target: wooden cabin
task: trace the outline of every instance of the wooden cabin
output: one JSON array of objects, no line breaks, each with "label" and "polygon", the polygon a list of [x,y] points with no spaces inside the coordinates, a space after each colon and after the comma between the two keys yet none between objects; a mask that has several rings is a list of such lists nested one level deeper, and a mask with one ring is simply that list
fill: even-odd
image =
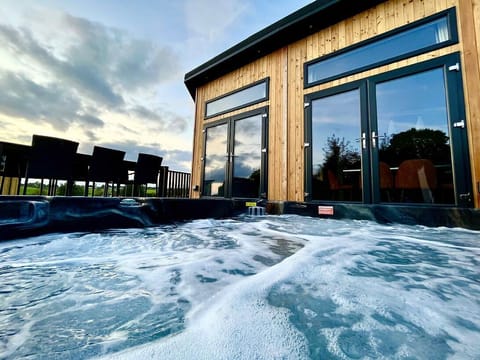
[{"label": "wooden cabin", "polygon": [[480,208],[480,0],[318,0],[246,39],[185,75],[185,84],[195,102],[195,121],[192,168],[191,197],[262,198],[272,201],[335,203],[437,205],[470,208]]}]

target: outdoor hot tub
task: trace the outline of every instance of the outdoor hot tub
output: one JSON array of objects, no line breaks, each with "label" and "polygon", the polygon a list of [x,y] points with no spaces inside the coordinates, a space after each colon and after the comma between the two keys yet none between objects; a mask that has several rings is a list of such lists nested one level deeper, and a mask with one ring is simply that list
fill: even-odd
[{"label": "outdoor hot tub", "polygon": [[79,359],[103,357],[117,359],[319,359],[402,358],[435,359],[451,358],[472,359],[479,358],[480,328],[480,232],[463,228],[429,227],[420,225],[384,224],[369,220],[333,219],[294,215],[238,216],[196,219],[135,228],[52,233],[0,242],[0,359]]}]

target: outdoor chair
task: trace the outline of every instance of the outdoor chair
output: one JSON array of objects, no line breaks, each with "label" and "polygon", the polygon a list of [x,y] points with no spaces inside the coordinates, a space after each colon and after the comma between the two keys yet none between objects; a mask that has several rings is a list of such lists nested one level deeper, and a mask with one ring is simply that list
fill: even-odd
[{"label": "outdoor chair", "polygon": [[379,175],[380,187],[380,191],[385,194],[388,202],[392,201],[391,200],[391,191],[393,190],[394,186],[394,182],[393,175],[388,164],[384,162],[379,162]]},{"label": "outdoor chair", "polygon": [[[24,196],[27,192],[28,184],[29,179],[41,179],[40,188],[40,195],[43,191],[43,183],[44,179],[49,179],[47,195],[51,196],[56,195],[57,181],[62,180],[71,181],[73,173],[73,160],[79,144],[75,142],[59,138],[37,135],[33,135],[30,153],[26,167],[25,182],[23,192]],[[67,185],[65,195],[69,195]]]},{"label": "outdoor chair", "polygon": [[134,196],[141,196],[141,192],[143,184],[145,187],[144,196],[147,196],[147,190],[148,184],[155,184],[155,196],[159,196],[159,173],[161,165],[163,158],[159,156],[141,153],[139,152],[137,162],[135,167],[134,182]]},{"label": "outdoor chair", "polygon": [[123,196],[127,196],[128,191],[130,190],[131,196],[133,196],[133,178],[135,170],[136,165],[136,161],[123,160],[122,164],[122,168],[119,181],[118,184],[119,188],[118,189],[117,194],[120,194],[120,188],[122,184],[124,185],[123,194]]},{"label": "outdoor chair", "polygon": [[437,176],[435,167],[431,161],[427,159],[410,159],[402,162],[399,166],[395,180],[395,186],[400,192],[400,202],[421,202],[434,203],[433,191],[437,188]]},{"label": "outdoor chair", "polygon": [[90,160],[90,164],[86,181],[84,195],[88,197],[89,184],[92,183],[92,196],[95,196],[95,186],[97,182],[105,183],[104,184],[103,196],[108,196],[109,192],[109,184],[112,183],[112,189],[111,194],[113,197],[115,190],[115,185],[117,185],[117,197],[118,195],[120,181],[122,177],[122,171],[124,170],[123,159],[125,155],[125,151],[116,150],[98,146],[94,146],[93,152]]},{"label": "outdoor chair", "polygon": [[0,195],[6,194],[7,195],[18,195],[20,192],[21,180],[25,175],[27,161],[30,150],[30,146],[4,142],[0,142],[0,175],[1,179],[0,188]]},{"label": "outdoor chair", "polygon": [[[333,171],[329,169],[327,172],[330,190],[332,191],[332,194],[333,200],[343,200],[343,199],[347,194],[349,200],[352,200],[353,192],[353,185],[349,184],[341,184],[337,177]],[[337,195],[339,195],[340,199],[337,199]]]},{"label": "outdoor chair", "polygon": [[[72,181],[68,183],[69,189],[69,193],[74,196],[74,192],[73,188],[76,182],[82,182],[86,185],[88,177],[89,168],[91,160],[91,155],[86,154],[76,153],[74,157],[73,166],[73,170]],[[84,191],[80,194],[84,195]]]}]

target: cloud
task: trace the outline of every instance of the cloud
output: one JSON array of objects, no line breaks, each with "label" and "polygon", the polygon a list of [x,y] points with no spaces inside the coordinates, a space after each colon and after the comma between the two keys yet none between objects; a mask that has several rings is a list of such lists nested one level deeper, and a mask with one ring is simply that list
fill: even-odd
[{"label": "cloud", "polygon": [[176,114],[166,110],[162,109],[149,109],[140,105],[138,105],[128,110],[129,116],[137,118],[140,120],[147,120],[151,122],[153,126],[152,130],[159,131],[170,131],[179,133],[185,131],[189,122],[188,123],[188,119],[182,117]]},{"label": "cloud", "polygon": [[32,63],[38,67],[40,71],[48,74],[50,79],[62,83],[71,87],[81,94],[98,103],[102,103],[111,106],[118,106],[123,104],[123,99],[103,77],[92,64],[97,59],[91,59],[90,63],[80,62],[76,59],[70,56],[63,60],[56,57],[52,50],[50,50],[48,44],[42,44],[34,38],[30,30],[24,28],[16,29],[0,24],[0,36],[7,47],[12,51],[14,55],[21,59],[26,63]]},{"label": "cloud", "polygon": [[[11,72],[4,72],[0,71],[0,86],[3,90],[0,99],[0,112],[12,117],[31,119],[35,121],[47,122],[57,129],[65,130],[77,117],[76,112],[82,107],[77,99],[60,87],[54,84],[47,86],[43,86],[32,81],[19,74],[15,74]],[[102,125],[100,121],[97,125]]]},{"label": "cloud", "polygon": [[190,31],[208,41],[212,41],[224,36],[228,33],[227,29],[248,10],[247,2],[242,0],[226,0],[222,1],[210,0],[187,0],[185,4],[186,22]]},{"label": "cloud", "polygon": [[[0,99],[0,113],[15,118],[24,119],[33,124],[43,123],[52,127],[54,137],[69,129],[80,140],[84,139],[91,142],[104,143],[114,135],[119,141],[127,137],[136,139],[137,146],[156,133],[164,137],[169,131],[177,135],[186,130],[189,121],[184,117],[158,106],[155,98],[158,88],[180,74],[179,56],[170,48],[159,46],[151,41],[134,38],[124,31],[64,13],[44,9],[34,14],[30,13],[23,25],[13,25],[0,24],[0,42],[2,46],[2,56],[8,56],[11,61],[0,61],[0,85],[5,93]],[[38,21],[48,16],[49,22]]]},{"label": "cloud", "polygon": [[64,54],[74,69],[90,68],[96,74],[100,74],[112,88],[121,88],[127,92],[160,84],[173,78],[180,71],[178,55],[168,47],[159,47],[150,41],[133,38],[123,31],[105,26],[85,19],[64,14],[61,19],[62,27],[74,41],[70,43]]},{"label": "cloud", "polygon": [[125,159],[136,161],[137,159],[138,153],[145,153],[160,156],[163,158],[162,162],[162,166],[168,166],[171,170],[189,172],[191,171],[191,161],[192,153],[189,151],[179,150],[177,149],[173,150],[165,148],[160,144],[153,143],[141,145],[134,141],[124,141],[122,142],[114,142],[106,143],[101,145],[109,148],[121,150],[126,152]]},{"label": "cloud", "polygon": [[15,27],[0,24],[0,40],[7,51],[22,62],[39,77],[44,81],[56,82],[79,98],[78,102],[87,103],[98,109],[117,111],[121,110],[126,106],[125,97],[129,97],[130,103],[136,92],[148,90],[170,79],[180,71],[177,55],[167,47],[159,47],[148,41],[132,38],[128,34],[117,29],[112,29],[91,21],[66,14],[62,14],[59,19],[52,17],[59,24],[47,24],[62,29],[57,38],[51,41],[34,37],[33,33],[37,33],[35,28]]},{"label": "cloud", "polygon": [[94,116],[90,114],[86,114],[82,115],[79,115],[78,117],[81,121],[84,124],[94,128],[103,127],[104,123],[104,121],[95,116]]},{"label": "cloud", "polygon": [[94,132],[90,130],[84,130],[84,132],[87,137],[88,141],[92,143],[96,143],[98,140],[98,138]]}]

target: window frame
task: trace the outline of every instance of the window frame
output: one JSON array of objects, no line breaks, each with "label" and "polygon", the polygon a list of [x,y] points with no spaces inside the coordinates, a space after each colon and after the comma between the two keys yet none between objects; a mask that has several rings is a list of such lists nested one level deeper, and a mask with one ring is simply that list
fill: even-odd
[{"label": "window frame", "polygon": [[[314,101],[328,97],[346,93],[351,91],[358,90],[360,105],[360,129],[364,128],[368,119],[368,103],[367,84],[365,80],[357,80],[351,82],[304,95],[304,103],[309,105],[304,107],[304,143],[309,145],[304,147],[304,201],[309,202],[334,203],[338,204],[338,201],[317,199],[313,199],[312,195],[313,191],[312,184],[313,156],[312,152],[313,136],[312,128],[313,114],[312,107]],[[344,201],[357,204],[370,202],[371,195],[369,189],[367,188],[360,201]],[[370,163],[370,154],[365,149],[361,149],[361,159],[362,163]],[[367,147],[369,147],[370,139],[366,137]],[[362,170],[362,177],[365,175]]]},{"label": "window frame", "polygon": [[[450,207],[469,208],[473,207],[473,185],[471,179],[471,160],[469,152],[469,144],[467,123],[464,128],[456,128],[454,123],[465,118],[466,111],[462,76],[462,72],[448,69],[449,65],[461,64],[461,57],[459,52],[454,52],[439,57],[385,72],[308,94],[304,95],[304,102],[310,104],[304,108],[304,141],[310,145],[312,141],[312,102],[321,98],[346,92],[358,88],[364,96],[361,105],[362,129],[369,133],[373,130],[378,132],[377,121],[375,88],[377,84],[421,73],[430,70],[443,67],[445,75],[445,90],[447,98],[449,135],[451,143],[452,168],[454,172],[454,193],[455,201],[451,204],[408,203],[407,206],[424,207]],[[363,170],[362,178],[364,184],[371,184],[364,187],[364,191],[362,204],[371,205],[405,205],[405,203],[385,203],[380,201],[380,196],[377,188],[372,188],[372,181],[376,182],[379,178],[378,169],[371,164],[378,163],[378,153],[371,150],[370,136],[366,137],[366,149],[362,150],[362,164],[369,164],[369,172]],[[312,162],[311,145],[304,149],[304,201],[315,203],[327,203],[338,204],[343,202],[312,199]]]},{"label": "window frame", "polygon": [[[358,73],[405,59],[455,44],[459,42],[456,15],[456,8],[453,7],[406,25],[402,26],[379,35],[352,45],[345,48],[309,61],[304,63],[304,89]],[[399,55],[395,56],[363,66],[321,79],[311,82],[308,81],[308,70],[309,66],[313,65],[332,58],[348,53],[377,42],[413,29],[442,18],[446,18],[448,30],[450,37],[448,40]]]},{"label": "window frame", "polygon": [[[204,119],[206,120],[237,110],[253,105],[269,100],[269,88],[270,76],[260,80],[242,87],[221,95],[215,98],[205,101]],[[208,104],[212,103],[219,100],[235,94],[263,83],[265,83],[265,97],[260,98],[249,102],[245,103],[208,115],[207,111],[208,109]]]},{"label": "window frame", "polygon": [[199,191],[201,197],[206,198],[233,198],[232,196],[231,179],[233,179],[233,166],[227,165],[225,169],[225,179],[226,189],[223,197],[218,196],[204,195],[205,166],[207,135],[207,129],[217,126],[223,125],[227,125],[227,145],[226,149],[227,153],[232,150],[234,139],[234,125],[235,121],[259,115],[262,117],[261,133],[261,145],[262,149],[261,156],[260,196],[258,197],[262,199],[267,199],[268,195],[268,167],[269,129],[269,106],[265,106],[251,110],[204,124],[202,132],[203,132],[203,145],[201,161],[201,185]]}]

